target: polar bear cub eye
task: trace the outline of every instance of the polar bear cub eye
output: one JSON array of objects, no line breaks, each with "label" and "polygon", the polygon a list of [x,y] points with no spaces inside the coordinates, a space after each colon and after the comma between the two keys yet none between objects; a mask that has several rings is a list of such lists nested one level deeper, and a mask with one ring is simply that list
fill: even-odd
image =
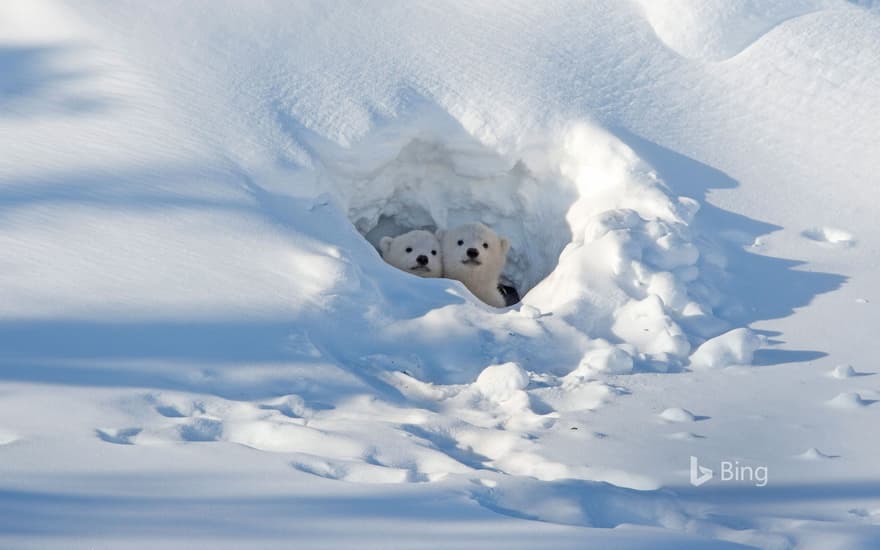
[{"label": "polar bear cub eye", "polygon": [[407,247],[405,250],[407,253],[411,253],[413,249],[411,247]]}]

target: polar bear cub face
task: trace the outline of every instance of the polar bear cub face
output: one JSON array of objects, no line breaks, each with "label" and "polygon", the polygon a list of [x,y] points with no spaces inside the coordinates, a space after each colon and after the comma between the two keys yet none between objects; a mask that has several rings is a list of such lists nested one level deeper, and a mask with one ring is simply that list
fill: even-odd
[{"label": "polar bear cub face", "polygon": [[388,236],[384,237],[380,240],[380,248],[383,259],[393,266],[404,271],[423,277],[435,278],[442,276],[441,248],[437,237],[429,231],[421,230],[414,230],[393,238]]},{"label": "polar bear cub face", "polygon": [[504,267],[509,246],[507,239],[500,237],[485,225],[477,223],[463,225],[447,231],[438,233],[441,243],[444,277],[460,281],[477,297],[487,304],[497,307],[505,307],[505,301],[498,288],[499,278]]}]

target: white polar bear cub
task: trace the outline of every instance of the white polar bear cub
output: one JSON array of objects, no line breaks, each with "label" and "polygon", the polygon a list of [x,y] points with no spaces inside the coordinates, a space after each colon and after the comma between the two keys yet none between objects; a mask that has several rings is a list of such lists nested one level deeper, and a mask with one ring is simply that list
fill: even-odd
[{"label": "white polar bear cub", "polygon": [[381,255],[386,262],[399,269],[423,277],[435,278],[442,276],[442,265],[440,253],[441,248],[438,238],[429,231],[421,230],[414,230],[393,238],[389,236],[383,237],[380,241]]},{"label": "white polar bear cub", "polygon": [[460,226],[445,232],[439,230],[437,235],[441,242],[441,247],[444,276],[461,282],[478,298],[489,305],[500,308],[506,306],[505,299],[498,288],[500,275],[504,267],[509,246],[508,240],[497,235],[488,227],[480,223],[474,223]]}]

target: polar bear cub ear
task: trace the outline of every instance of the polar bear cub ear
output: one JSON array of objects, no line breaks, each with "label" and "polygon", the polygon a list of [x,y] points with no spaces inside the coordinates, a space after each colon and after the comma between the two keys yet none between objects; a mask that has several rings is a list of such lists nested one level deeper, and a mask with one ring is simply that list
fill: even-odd
[{"label": "polar bear cub ear", "polygon": [[508,251],[509,251],[510,245],[509,241],[505,238],[500,238],[499,240],[502,252],[502,254],[506,255]]},{"label": "polar bear cub ear", "polygon": [[393,241],[393,238],[389,236],[386,236],[381,238],[379,245],[380,250],[383,257],[387,255],[390,249],[391,245]]}]

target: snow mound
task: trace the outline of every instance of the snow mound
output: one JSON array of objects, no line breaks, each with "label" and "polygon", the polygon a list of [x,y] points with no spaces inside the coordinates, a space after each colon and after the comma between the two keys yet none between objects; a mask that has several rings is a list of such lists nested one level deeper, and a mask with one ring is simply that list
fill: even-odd
[{"label": "snow mound", "polygon": [[796,457],[803,460],[811,461],[815,461],[833,459],[839,457],[836,455],[832,455],[825,453],[814,447],[811,447]]},{"label": "snow mound", "polygon": [[577,368],[568,375],[568,377],[588,377],[596,373],[615,374],[626,374],[632,372],[633,368],[633,360],[630,354],[620,347],[607,346],[592,350],[587,352],[581,360]]},{"label": "snow mound", "polygon": [[529,382],[528,374],[518,365],[514,363],[504,363],[506,364],[489,366],[480,373],[474,385],[483,395],[492,400],[499,402],[505,402],[528,386]]},{"label": "snow mound", "polygon": [[863,399],[859,393],[855,392],[842,392],[827,402],[829,406],[842,409],[857,409],[865,407],[873,402],[869,400]]},{"label": "snow mound", "polygon": [[763,342],[762,338],[746,328],[738,328],[711,339],[702,344],[691,356],[690,363],[691,368],[721,368],[733,365],[747,365],[751,363],[755,351],[759,349]]},{"label": "snow mound", "polygon": [[706,437],[692,432],[682,431],[684,432],[676,432],[672,433],[667,436],[670,439],[682,441],[697,441]]},{"label": "snow mound", "polygon": [[11,431],[4,429],[0,428],[0,445],[6,445],[14,442],[18,440],[19,438],[17,434]]},{"label": "snow mound", "polygon": [[830,246],[844,248],[854,246],[856,242],[855,237],[850,233],[844,230],[832,227],[822,226],[808,229],[803,232],[803,236],[812,241]]},{"label": "snow mound", "polygon": [[692,422],[696,420],[696,415],[690,411],[686,409],[675,407],[671,408],[667,408],[659,414],[659,417],[669,422]]},{"label": "snow mound", "polygon": [[839,379],[845,379],[854,377],[858,374],[855,370],[851,365],[837,365],[829,374],[831,377]]}]

